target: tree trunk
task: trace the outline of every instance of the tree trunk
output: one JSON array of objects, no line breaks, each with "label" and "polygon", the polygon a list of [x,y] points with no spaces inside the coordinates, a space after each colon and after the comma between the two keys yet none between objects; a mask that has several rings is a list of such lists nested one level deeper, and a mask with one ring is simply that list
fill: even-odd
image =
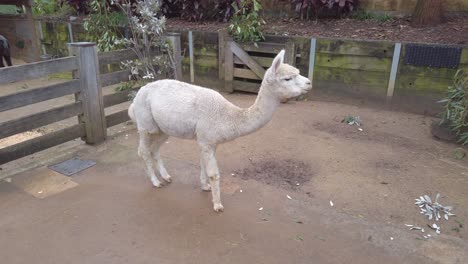
[{"label": "tree trunk", "polygon": [[412,15],[412,26],[418,27],[431,26],[437,25],[443,21],[443,0],[418,0],[417,4],[414,11]]}]

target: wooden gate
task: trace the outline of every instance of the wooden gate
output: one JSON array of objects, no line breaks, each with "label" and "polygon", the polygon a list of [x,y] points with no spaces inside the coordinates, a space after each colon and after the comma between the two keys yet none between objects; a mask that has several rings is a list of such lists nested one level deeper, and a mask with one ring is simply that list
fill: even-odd
[{"label": "wooden gate", "polygon": [[224,40],[221,36],[219,40],[220,68],[220,77],[224,80],[226,92],[241,91],[257,93],[260,87],[260,84],[266,71],[270,66],[275,56],[284,48],[286,52],[285,57],[285,63],[295,66],[295,46],[293,42],[279,43],[273,43],[263,42],[256,45],[249,43],[240,44],[230,39]]}]

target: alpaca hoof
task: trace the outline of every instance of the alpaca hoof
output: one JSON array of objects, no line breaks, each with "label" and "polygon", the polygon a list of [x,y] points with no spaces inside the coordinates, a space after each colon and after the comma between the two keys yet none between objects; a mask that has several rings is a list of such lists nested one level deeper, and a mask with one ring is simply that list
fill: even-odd
[{"label": "alpaca hoof", "polygon": [[167,176],[162,176],[162,177],[166,182],[171,183],[172,181],[172,179],[170,175],[165,175]]},{"label": "alpaca hoof", "polygon": [[209,184],[205,184],[207,185],[203,185],[201,189],[203,190],[201,191],[210,192],[211,190],[211,185]]},{"label": "alpaca hoof", "polygon": [[153,186],[158,188],[162,187],[161,181],[160,183],[159,180],[155,179],[157,180],[152,179],[151,181],[152,181]]},{"label": "alpaca hoof", "polygon": [[223,205],[219,203],[220,204],[214,204],[214,211],[217,212],[223,212],[224,210],[224,209]]}]

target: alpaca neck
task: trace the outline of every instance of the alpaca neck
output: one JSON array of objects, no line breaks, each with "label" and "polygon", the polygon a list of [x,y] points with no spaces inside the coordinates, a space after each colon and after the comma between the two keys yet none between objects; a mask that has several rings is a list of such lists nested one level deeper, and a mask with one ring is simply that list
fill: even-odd
[{"label": "alpaca neck", "polygon": [[238,125],[238,131],[241,136],[249,134],[259,129],[268,123],[272,118],[274,112],[280,103],[279,99],[272,94],[269,90],[264,88],[265,85],[263,81],[258,94],[258,95],[254,104],[250,107],[244,110],[243,116]]}]

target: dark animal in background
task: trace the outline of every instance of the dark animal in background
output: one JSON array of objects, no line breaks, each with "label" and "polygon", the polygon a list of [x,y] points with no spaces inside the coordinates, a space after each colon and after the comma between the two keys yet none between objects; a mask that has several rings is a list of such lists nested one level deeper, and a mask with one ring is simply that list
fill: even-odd
[{"label": "dark animal in background", "polygon": [[11,58],[10,47],[8,40],[2,35],[0,35],[0,68],[5,67],[4,63],[3,65],[3,60],[4,58],[8,66],[12,66]]}]

